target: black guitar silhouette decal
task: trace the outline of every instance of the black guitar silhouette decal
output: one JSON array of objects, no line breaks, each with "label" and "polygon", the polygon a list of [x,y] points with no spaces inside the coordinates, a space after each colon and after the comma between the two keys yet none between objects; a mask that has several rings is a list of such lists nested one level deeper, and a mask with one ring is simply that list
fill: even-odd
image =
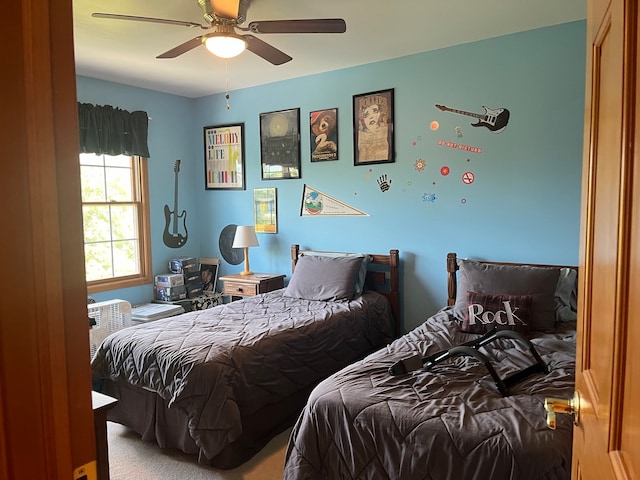
[{"label": "black guitar silhouette decal", "polygon": [[[188,233],[186,225],[186,211],[184,210],[178,215],[178,174],[180,170],[180,164],[181,160],[177,159],[175,163],[174,168],[175,181],[174,194],[174,207],[173,212],[166,203],[164,207],[165,223],[163,238],[165,245],[171,248],[178,248],[184,245],[187,241],[188,237]],[[178,230],[179,223],[181,223],[183,233],[179,233]]]},{"label": "black guitar silhouette decal", "polygon": [[494,133],[500,133],[506,128],[510,114],[509,110],[503,108],[495,109],[491,109],[485,106],[483,106],[485,113],[481,114],[473,113],[447,107],[443,105],[436,104],[435,106],[442,111],[447,111],[473,117],[478,119],[477,123],[472,123],[471,126],[478,127],[482,126],[487,128]]}]

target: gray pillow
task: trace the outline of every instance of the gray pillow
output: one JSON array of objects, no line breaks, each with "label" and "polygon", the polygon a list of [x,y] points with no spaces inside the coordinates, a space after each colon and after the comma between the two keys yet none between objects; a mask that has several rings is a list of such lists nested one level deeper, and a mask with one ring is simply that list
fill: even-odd
[{"label": "gray pillow", "polygon": [[573,321],[577,320],[577,271],[572,268],[561,268],[557,286],[555,291],[556,309],[556,320],[560,322]]},{"label": "gray pillow", "polygon": [[357,257],[362,259],[362,263],[355,282],[353,298],[359,297],[363,292],[369,263],[372,259],[369,255],[361,253],[336,252],[316,251],[307,250],[301,255],[311,255],[329,257]]},{"label": "gray pillow", "polygon": [[354,292],[354,298],[356,298],[362,294],[364,290],[365,283],[368,266],[372,259],[369,255],[362,255],[362,261],[356,281]]},{"label": "gray pillow", "polygon": [[457,319],[463,320],[467,307],[466,293],[470,291],[483,294],[504,295],[533,295],[533,300],[529,328],[530,330],[551,331],[555,329],[555,291],[561,268],[487,264],[470,260],[459,259],[458,285],[454,313]]},{"label": "gray pillow", "polygon": [[329,257],[325,256],[303,255],[298,260],[290,281],[283,296],[310,300],[333,301],[344,301],[353,299],[355,282],[362,264],[362,257],[350,256]]}]

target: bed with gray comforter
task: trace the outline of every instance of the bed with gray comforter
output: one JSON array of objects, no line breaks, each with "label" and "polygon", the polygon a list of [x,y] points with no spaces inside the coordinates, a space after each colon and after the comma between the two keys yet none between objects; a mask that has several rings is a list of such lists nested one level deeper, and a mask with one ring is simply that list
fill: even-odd
[{"label": "bed with gray comforter", "polygon": [[233,467],[250,457],[276,433],[291,425],[299,413],[311,388],[323,378],[391,341],[394,336],[395,325],[387,298],[375,292],[366,292],[351,301],[335,302],[313,301],[283,296],[284,289],[266,294],[121,330],[108,337],[98,349],[92,361],[93,377],[103,382],[103,391],[120,399],[119,405],[109,413],[109,419],[128,426],[142,435],[143,439],[155,441],[162,447],[178,448],[188,453],[198,454],[200,462],[224,468]]},{"label": "bed with gray comforter", "polygon": [[[574,389],[576,333],[575,326],[575,295],[577,270],[569,268],[516,267],[460,261],[460,282],[456,282],[456,254],[450,254],[449,304],[419,326],[385,347],[325,379],[313,391],[292,432],[287,449],[284,480],[368,479],[437,480],[458,479],[567,480],[571,477],[572,419],[571,415],[558,415],[556,430],[549,429],[544,403],[546,397],[572,398]],[[471,355],[454,355],[425,369],[421,363],[400,374],[390,375],[390,367],[411,357],[420,360],[482,337],[482,332],[470,333],[462,327],[470,322],[466,311],[480,319],[497,319],[501,330],[510,316],[522,320],[516,326],[524,326],[523,340],[501,337],[478,348],[500,379],[506,379],[537,362],[526,339],[533,345],[546,367],[545,371],[530,374],[509,386],[506,396],[500,392],[496,381],[482,361]],[[485,316],[487,300],[497,296],[502,309]],[[478,297],[478,292],[483,292],[485,304],[468,303]]]},{"label": "bed with gray comforter", "polygon": [[[549,374],[533,374],[511,388],[511,394],[505,398],[500,394],[484,366],[473,357],[459,356],[435,366],[429,371],[418,370],[403,376],[391,376],[387,370],[396,361],[416,353],[426,355],[464,343],[477,335],[461,333],[450,313],[444,312],[431,317],[422,325],[385,348],[346,368],[322,382],[313,392],[292,434],[286,461],[284,480],[357,479],[514,479],[569,479],[571,464],[572,420],[567,416],[558,416],[556,431],[549,429],[545,420],[544,397],[571,397],[574,387],[575,331],[568,323],[554,333],[533,335],[531,341],[550,369]],[[501,339],[482,348],[502,378],[529,365],[532,359],[526,346],[510,339]]]}]

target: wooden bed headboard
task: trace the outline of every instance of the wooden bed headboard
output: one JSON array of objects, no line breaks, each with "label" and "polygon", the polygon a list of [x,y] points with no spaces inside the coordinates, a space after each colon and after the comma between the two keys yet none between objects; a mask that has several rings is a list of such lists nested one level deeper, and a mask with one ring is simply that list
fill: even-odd
[{"label": "wooden bed headboard", "polygon": [[[368,270],[365,285],[367,289],[375,291],[383,295],[389,300],[394,318],[396,323],[396,336],[399,335],[401,326],[400,311],[399,270],[399,251],[396,249],[391,249],[388,254],[368,254],[371,259]],[[291,249],[292,271],[293,273],[299,256],[306,251],[324,252],[320,250],[302,250],[298,244],[292,244]],[[327,253],[351,253],[349,252],[333,252],[323,251]]]},{"label": "wooden bed headboard", "polygon": [[[457,261],[457,253],[447,253],[447,266],[448,280],[447,284],[448,292],[448,300],[447,305],[450,306],[454,305],[456,301],[457,289],[457,271],[459,268]],[[500,262],[477,260],[478,262],[487,264],[500,265],[522,266],[526,265],[538,267],[567,268],[571,268],[577,270],[577,266],[565,265],[537,264],[531,263]]]}]

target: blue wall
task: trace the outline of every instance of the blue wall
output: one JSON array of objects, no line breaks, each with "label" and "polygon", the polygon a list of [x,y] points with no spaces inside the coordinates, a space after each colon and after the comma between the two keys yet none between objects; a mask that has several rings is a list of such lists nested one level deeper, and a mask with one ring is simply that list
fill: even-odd
[{"label": "blue wall", "polygon": [[[259,234],[260,247],[250,250],[253,271],[290,273],[289,247],[293,243],[316,249],[386,253],[391,247],[401,250],[404,330],[412,328],[446,302],[445,256],[452,250],[465,257],[510,261],[577,264],[578,258],[585,64],[585,23],[580,21],[332,72],[231,92],[229,111],[223,94],[194,100],[86,78],[78,78],[78,101],[145,110],[150,114],[150,164],[154,273],[165,272],[167,259],[176,255],[219,256],[218,237],[224,225],[253,225],[253,188],[277,187],[278,234]],[[353,166],[352,95],[390,88],[395,89],[395,163]],[[259,113],[300,107],[302,167],[301,179],[261,181],[260,168]],[[245,126],[246,191],[204,190],[203,126],[244,122]],[[337,107],[339,122],[339,161],[310,162],[309,111]],[[189,242],[177,251],[163,246],[163,205],[173,203],[173,164],[180,157],[180,208],[188,211]],[[300,217],[303,188],[305,184],[369,214],[355,217]],[[470,126],[476,119],[434,108],[436,104],[480,114],[483,106],[510,110],[508,127],[499,134]],[[152,286],[94,295],[98,299],[121,297],[136,303],[151,300]],[[441,145],[442,141],[481,149],[481,154]],[[242,269],[222,261],[221,274],[236,272]],[[392,187],[383,193],[377,182],[385,174]],[[465,171],[475,175],[472,185],[461,182]],[[415,168],[419,158],[426,162],[423,171]],[[437,130],[430,129],[431,121],[440,122]],[[441,167],[449,167],[448,175],[441,174]]]}]

